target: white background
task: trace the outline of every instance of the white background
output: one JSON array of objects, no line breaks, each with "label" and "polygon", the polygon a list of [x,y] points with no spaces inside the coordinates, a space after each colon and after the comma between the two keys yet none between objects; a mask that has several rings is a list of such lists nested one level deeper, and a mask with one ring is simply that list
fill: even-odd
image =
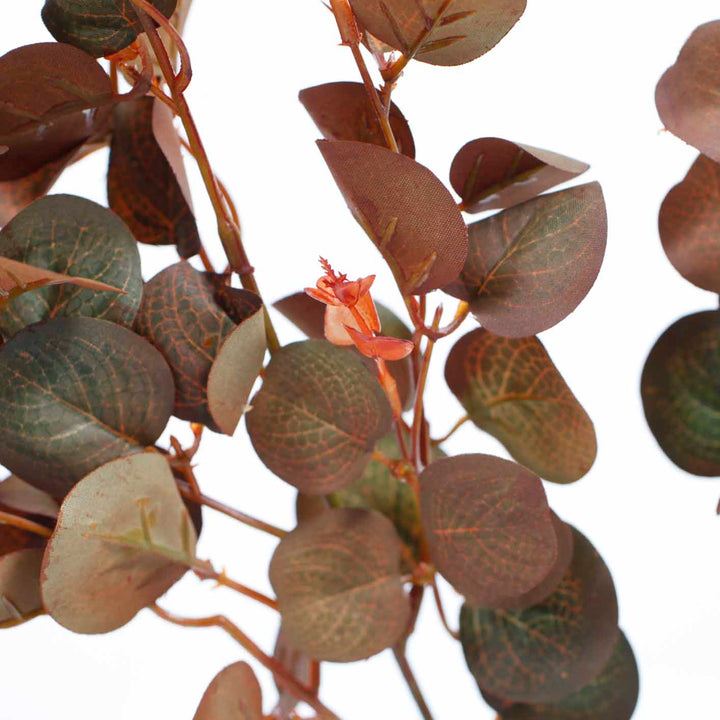
[{"label": "white background", "polygon": [[[679,316],[717,305],[717,297],[688,285],[668,264],[657,237],[656,214],[666,191],[683,177],[696,153],[662,129],[654,107],[654,86],[694,27],[718,16],[717,1],[531,0],[524,16],[503,42],[483,58],[460,68],[437,68],[414,62],[401,81],[394,98],[413,126],[420,161],[445,180],[453,154],[468,140],[492,134],[560,152],[592,164],[584,180],[599,179],[606,194],[610,226],[607,256],[597,284],[575,314],[541,336],[555,362],[596,423],[600,454],[591,472],[574,486],[546,488],[554,509],[589,536],[614,572],[622,622],[639,658],[642,689],[636,720],[718,717],[720,567],[717,561],[720,520],[715,515],[720,484],[680,472],[663,456],[645,425],[638,390],[642,363],[658,335]],[[400,312],[401,301],[377,253],[352,220],[314,144],[317,132],[296,98],[300,89],[325,82],[358,79],[347,49],[339,47],[333,20],[318,0],[249,3],[231,0],[196,0],[186,34],[196,73],[188,97],[217,171],[231,189],[242,215],[246,245],[268,302],[315,282],[320,253],[352,276],[378,273],[374,295]],[[176,628],[145,611],[127,627],[109,636],[73,636],[45,618],[2,633],[0,659],[0,720],[117,720],[191,717],[206,685],[221,667],[247,655],[219,631]],[[293,490],[267,472],[254,456],[242,426],[233,440],[209,434],[203,446],[198,474],[204,491],[286,528],[293,526]],[[444,634],[431,601],[426,603],[410,649],[411,659],[437,720],[459,717],[490,718],[465,667],[460,647]],[[417,714],[388,651],[362,664],[324,666],[322,697],[344,720],[414,718]],[[199,552],[242,581],[270,593],[266,567],[276,541],[208,512]],[[188,576],[161,601],[168,608],[188,615],[225,612],[270,652],[277,622],[272,612],[226,590],[211,590]],[[0,28],[0,51],[49,38],[40,20],[41,0],[6,3]],[[443,383],[442,370],[451,341],[438,344],[428,398],[435,436],[445,433],[462,411]],[[105,154],[97,154],[66,173],[54,192],[73,192],[105,203]],[[446,447],[451,452],[505,452],[477,429],[466,425]],[[223,262],[207,201],[195,176],[194,194],[203,237],[218,265]],[[171,249],[143,249],[146,279],[176,259]],[[267,711],[275,700],[271,679],[259,668]],[[276,321],[283,343],[301,336],[280,318]],[[444,594],[455,626],[459,604],[447,586]],[[185,442],[189,434],[180,423],[172,426]]]}]

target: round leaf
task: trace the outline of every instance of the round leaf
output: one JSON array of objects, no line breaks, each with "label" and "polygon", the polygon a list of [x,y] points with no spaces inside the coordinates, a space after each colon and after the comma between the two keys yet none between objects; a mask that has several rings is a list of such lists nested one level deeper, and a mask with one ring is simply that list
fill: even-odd
[{"label": "round leaf", "polygon": [[527,703],[556,702],[579,690],[595,678],[609,660],[618,636],[617,620],[618,616],[617,600],[611,576],[603,560],[583,535],[574,529],[574,547],[571,565],[556,590],[541,603],[520,611],[490,610],[463,605],[460,618],[461,640],[467,663],[481,690],[501,698]]},{"label": "round leaf", "polygon": [[607,231],[607,220],[603,195],[598,183],[589,183],[533,199],[470,225],[470,247],[465,265],[458,281],[445,289],[449,294],[471,303],[472,312],[481,324],[494,333],[510,337],[524,337],[546,330],[559,322],[575,309],[592,287],[599,272],[605,250]]},{"label": "round leaf", "polygon": [[50,495],[26,483],[14,474],[0,482],[0,507],[6,508],[15,513],[27,515],[37,515],[52,519],[56,519],[59,509],[59,505]]},{"label": "round leaf", "polygon": [[390,267],[403,294],[423,294],[446,285],[458,277],[467,256],[467,229],[454,200],[442,183],[428,169],[405,156],[377,146],[357,142],[319,141],[319,147],[353,215],[380,251]]},{"label": "round leaf", "polygon": [[399,565],[400,544],[392,523],[378,513],[357,508],[329,511],[305,522],[281,541],[271,561],[270,578],[279,602],[284,631],[291,643],[313,659],[337,662],[351,662],[367,658],[396,643],[406,629],[409,618],[409,605],[403,591]]},{"label": "round leaf", "polygon": [[43,550],[39,548],[27,548],[11,552],[0,557],[0,628],[14,627],[42,613],[43,607],[40,589],[40,576]]},{"label": "round leaf", "polygon": [[447,580],[473,604],[493,608],[505,600],[528,592],[546,578],[556,563],[558,556],[558,539],[542,482],[531,472],[515,463],[488,455],[470,454],[437,460],[429,465],[420,476],[421,500],[421,514],[431,560]]},{"label": "round leaf", "polygon": [[193,720],[263,720],[262,705],[262,696],[259,684],[250,666],[244,662],[237,662],[225,668],[215,677],[205,692]]},{"label": "round leaf", "polygon": [[720,294],[720,165],[701,154],[683,180],[668,193],[660,209],[659,230],[664,250],[673,265],[683,277],[699,287]]},{"label": "round leaf", "polygon": [[446,382],[476,425],[501,441],[516,460],[549,481],[563,483],[575,482],[589,470],[596,456],[597,444],[592,422],[556,368],[543,345],[536,337],[518,338],[502,338],[481,327],[462,337],[451,350],[445,369]]},{"label": "round leaf", "polygon": [[80,478],[113,458],[135,452],[154,443],[164,429],[171,413],[174,391],[171,373],[161,355],[145,340],[116,324],[89,318],[56,318],[44,324],[30,327],[14,336],[0,351],[0,431],[3,441],[0,445],[0,463],[33,485],[55,496],[64,496]]},{"label": "round leaf", "polygon": [[70,195],[55,195],[36,200],[0,231],[0,255],[58,273],[98,281],[124,291],[125,294],[88,290],[68,284],[47,287],[18,297],[0,314],[0,331],[10,336],[26,326],[53,317],[91,316],[130,326],[135,318],[142,297],[142,280],[139,255],[135,241],[125,224],[110,211],[90,201]]},{"label": "round leaf", "polygon": [[110,632],[126,624],[143,608],[152,603],[180,579],[194,559],[196,536],[167,461],[160,454],[149,452],[117,459],[95,470],[80,481],[69,493],[62,504],[55,531],[48,542],[43,562],[41,585],[44,604],[48,612],[57,622],[73,632],[90,634]]},{"label": "round leaf", "polygon": [[369,461],[376,442],[388,432],[392,419],[390,406],[379,384],[353,352],[324,342],[311,340],[288,345],[275,353],[266,371],[263,386],[251,401],[252,409],[247,416],[247,429],[256,452],[269,469],[304,493],[313,495],[329,493],[351,484],[361,476]]},{"label": "round leaf", "polygon": [[720,312],[708,311],[686,316],[674,323],[658,340],[651,351],[642,374],[641,391],[645,416],[652,432],[663,450],[674,463],[687,472],[704,476],[720,476]]}]

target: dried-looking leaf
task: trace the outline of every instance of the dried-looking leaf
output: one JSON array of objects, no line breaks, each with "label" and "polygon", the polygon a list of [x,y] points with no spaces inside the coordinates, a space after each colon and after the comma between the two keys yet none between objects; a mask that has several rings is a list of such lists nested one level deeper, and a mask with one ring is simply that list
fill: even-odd
[{"label": "dried-looking leaf", "polygon": [[[281,626],[279,630],[273,655],[297,680],[307,687],[311,688],[317,693],[320,682],[320,663],[311,659],[289,642]],[[281,719],[287,717],[299,702],[290,691],[286,690],[281,680],[276,677],[275,681],[279,696],[275,711]]]},{"label": "dried-looking leaf", "polygon": [[461,640],[467,663],[481,690],[498,697],[520,702],[535,703],[557,702],[591,682],[608,662],[618,639],[618,612],[616,595],[611,576],[601,557],[582,534],[574,530],[574,550],[571,565],[556,590],[541,603],[520,611],[490,610],[463,605],[460,618]]},{"label": "dried-looking leaf", "polygon": [[455,156],[450,171],[450,182],[463,201],[463,209],[468,212],[478,212],[509,207],[526,201],[559,184],[582,174],[589,168],[587,164],[553,152],[498,138],[491,137],[473,140],[462,147]]},{"label": "dried-looking leaf", "polygon": [[351,0],[351,5],[363,27],[375,36],[392,47],[405,53],[415,52],[417,59],[431,64],[450,66],[469,62],[489,51],[510,31],[525,10],[527,0],[427,0]]},{"label": "dried-looking leaf", "polygon": [[142,297],[142,280],[139,255],[135,241],[125,224],[110,211],[93,202],[71,195],[55,195],[36,200],[0,231],[0,255],[49,271],[100,282],[124,291],[124,294],[79,288],[83,281],[76,281],[72,284],[52,285],[20,296],[12,301],[0,314],[0,330],[6,335],[12,335],[28,325],[53,317],[92,316],[128,326],[132,325]]},{"label": "dried-looking leaf", "polygon": [[720,104],[717,99],[720,92],[720,64],[717,59],[720,54],[720,19],[697,27],[681,50],[676,63],[665,72],[657,85],[655,97],[658,112],[663,123],[668,130],[715,161],[720,163]]},{"label": "dried-looking leaf", "polygon": [[22,549],[11,552],[0,557],[0,628],[14,627],[42,613],[43,607],[40,589],[40,574],[43,555],[43,549],[35,547]]},{"label": "dried-looking leaf", "polygon": [[119,104],[114,111],[114,127],[108,174],[108,198],[110,206],[127,224],[138,241],[155,245],[176,245],[181,258],[189,258],[199,251],[201,243],[191,204],[187,179],[180,151],[180,142],[173,125],[173,115],[165,104],[151,97],[144,97],[136,100]]},{"label": "dried-looking leaf", "polygon": [[431,560],[446,579],[473,604],[485,607],[495,607],[507,599],[522,595],[537,586],[551,572],[558,558],[558,538],[543,486],[539,478],[518,464],[488,455],[468,454],[438,460],[430,464],[420,476],[421,513]]},{"label": "dried-looking leaf", "polygon": [[56,519],[59,509],[59,505],[50,495],[28,484],[15,475],[11,475],[0,483],[0,507],[6,508],[16,513],[41,516]]},{"label": "dried-looking leaf", "polygon": [[0,155],[0,181],[16,180],[28,176],[62,157],[96,135],[105,131],[109,123],[113,96],[112,86],[108,75],[92,57],[72,46],[59,43],[40,43],[16,48],[0,58],[0,145],[9,146],[8,152]]},{"label": "dried-looking leaf", "polygon": [[720,294],[720,165],[701,154],[690,169],[685,178],[668,193],[660,209],[659,230],[663,247],[670,261],[682,276],[699,287]]},{"label": "dried-looking leaf", "polygon": [[252,409],[247,416],[247,429],[254,447],[260,458],[272,472],[307,494],[327,494],[351,484],[361,476],[369,461],[376,442],[388,432],[392,418],[390,406],[379,384],[353,352],[324,342],[311,340],[288,345],[275,353],[266,371],[262,388],[251,401]]},{"label": "dried-looking leaf", "polygon": [[496,334],[511,337],[523,337],[536,334],[557,324],[576,308],[592,287],[599,272],[605,250],[607,231],[607,220],[603,195],[598,183],[589,183],[533,199],[470,225],[470,247],[466,263],[458,280],[445,290],[452,295],[471,303],[472,312],[482,325]]},{"label": "dried-looking leaf", "polygon": [[706,311],[684,317],[674,323],[658,340],[649,354],[642,374],[641,391],[646,419],[658,443],[671,460],[685,471],[702,476],[720,476],[720,312]]},{"label": "dried-looking leaf", "polygon": [[598,448],[592,422],[558,371],[541,342],[536,337],[518,338],[504,338],[479,328],[462,337],[451,350],[445,369],[447,383],[476,425],[501,441],[516,460],[547,480],[560,483],[574,482],[587,473],[594,461]]},{"label": "dried-looking leaf", "polygon": [[62,504],[56,528],[46,548],[41,577],[42,594],[46,610],[57,622],[73,632],[93,634],[109,632],[125,625],[143,608],[153,602],[181,578],[194,558],[196,536],[167,461],[158,453],[147,452],[116,459],[98,468],[81,480],[69,493]]},{"label": "dried-looking leaf", "polygon": [[319,147],[353,215],[387,261],[403,294],[423,294],[451,283],[458,277],[467,256],[467,229],[455,202],[446,188],[429,170],[407,157],[377,146],[357,142],[319,141]]},{"label": "dried-looking leaf", "polygon": [[[299,98],[322,134],[327,140],[348,141],[357,141],[386,147],[386,143],[380,126],[363,84],[352,82],[335,82],[305,89],[300,92]],[[415,147],[413,137],[407,121],[394,102],[390,104],[389,121],[400,152],[411,158],[415,158]]]},{"label": "dried-looking leaf", "polygon": [[258,682],[250,666],[244,662],[237,662],[225,668],[215,677],[205,692],[193,720],[263,720],[262,705],[262,693]]},{"label": "dried-looking leaf", "polygon": [[[110,55],[119,51],[131,44],[142,30],[142,26],[136,14],[131,0],[46,0],[42,12],[42,19],[50,33],[60,42],[69,43],[96,57]],[[169,19],[176,8],[177,0],[149,0],[153,5]]]},{"label": "dried-looking leaf", "polygon": [[338,662],[351,662],[367,658],[394,644],[406,629],[409,616],[409,606],[403,590],[400,574],[400,542],[390,521],[378,513],[360,509],[330,510],[305,522],[282,540],[271,561],[270,578],[279,602],[284,631],[292,644],[314,659]]},{"label": "dried-looking leaf", "polygon": [[215,286],[209,276],[196,270],[189,263],[177,263],[160,272],[147,283],[135,328],[159,350],[172,369],[175,382],[175,415],[183,419],[201,423],[216,431],[232,435],[244,411],[253,385],[261,369],[265,351],[265,335],[263,307],[259,298],[249,291],[226,288],[226,294],[242,308],[235,318],[231,318],[226,309],[219,304]]},{"label": "dried-looking leaf", "polygon": [[63,497],[77,481],[99,466],[119,456],[136,452],[154,443],[164,429],[172,410],[174,390],[171,372],[159,352],[139,336],[116,324],[91,318],[56,318],[46,323],[30,327],[19,333],[3,346],[0,355],[0,432],[0,463],[33,485],[57,497]]}]

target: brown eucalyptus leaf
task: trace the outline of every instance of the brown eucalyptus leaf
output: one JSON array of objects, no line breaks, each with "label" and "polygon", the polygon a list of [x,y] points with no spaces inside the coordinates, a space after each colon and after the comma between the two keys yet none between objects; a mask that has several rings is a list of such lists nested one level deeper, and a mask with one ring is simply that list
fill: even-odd
[{"label": "brown eucalyptus leaf", "polygon": [[227,288],[228,293],[239,296],[244,306],[233,320],[217,301],[215,287],[211,278],[193,268],[189,263],[182,262],[173,265],[160,272],[146,284],[143,300],[135,324],[136,331],[146,338],[160,351],[172,370],[175,383],[175,399],[174,414],[182,419],[201,423],[218,432],[232,435],[245,409],[253,385],[261,369],[265,351],[265,335],[263,307],[258,296],[248,291]]},{"label": "brown eucalyptus leaf", "polygon": [[[65,42],[75,46],[96,57],[114,54],[131,44],[142,30],[142,26],[138,18],[131,0],[46,0],[42,12],[42,19],[49,32],[60,42]],[[148,0],[169,19],[175,10],[178,0]]]},{"label": "brown eucalyptus leaf", "polygon": [[287,345],[276,352],[266,370],[263,385],[251,402],[252,411],[247,414],[247,429],[255,450],[262,461],[271,471],[306,494],[317,495],[335,491],[352,483],[361,476],[370,459],[376,442],[388,432],[392,419],[390,405],[380,385],[352,351],[323,341],[310,340]]},{"label": "brown eucalyptus leaf", "polygon": [[318,145],[354,217],[380,251],[390,267],[403,294],[423,294],[451,283],[458,277],[466,258],[468,249],[467,229],[455,202],[446,188],[428,169],[405,156],[377,146],[364,143],[340,141],[319,141]]},{"label": "brown eucalyptus leaf", "polygon": [[40,589],[40,577],[43,549],[36,547],[13,551],[0,557],[0,628],[14,627],[35,617],[43,612],[43,606]]},{"label": "brown eucalyptus leaf", "polygon": [[377,512],[359,509],[330,510],[303,523],[280,542],[270,564],[270,579],[278,598],[284,631],[292,644],[311,658],[335,662],[351,662],[367,658],[393,645],[407,628],[409,610],[400,575],[400,543],[391,522]]},{"label": "brown eucalyptus leaf", "polygon": [[605,250],[607,231],[607,219],[602,191],[598,183],[594,182],[538,197],[470,225],[470,247],[466,262],[458,281],[445,289],[449,294],[469,302],[474,315],[482,325],[494,333],[508,337],[523,337],[536,334],[557,324],[575,309],[590,290],[599,272]]},{"label": "brown eucalyptus leaf", "polygon": [[31,326],[13,337],[0,351],[0,433],[0,463],[32,485],[57,497],[62,497],[86,474],[112,459],[138,451],[154,443],[165,428],[172,409],[174,390],[171,372],[159,352],[141,337],[114,323],[90,318],[55,318],[43,324]]},{"label": "brown eucalyptus leaf", "polygon": [[467,663],[481,690],[499,698],[526,703],[544,703],[557,702],[587,685],[598,675],[611,657],[619,632],[617,625],[618,612],[616,594],[610,573],[599,554],[582,534],[573,529],[574,539],[573,558],[569,568],[555,591],[543,601],[527,609],[516,611],[484,609],[465,604],[460,615],[461,640]]},{"label": "brown eucalyptus leaf", "polygon": [[0,482],[0,507],[6,508],[16,513],[28,515],[37,515],[52,519],[56,519],[59,509],[59,505],[49,494],[30,485],[15,475],[12,475]]},{"label": "brown eucalyptus leaf", "polygon": [[649,426],[661,448],[674,463],[687,472],[702,476],[720,476],[720,355],[720,311],[706,311],[683,317],[666,330],[653,347],[648,357],[642,374],[641,391],[645,415]]},{"label": "brown eucalyptus leaf", "polygon": [[425,0],[421,3],[416,0],[351,0],[351,5],[359,21],[364,28],[382,41],[406,54],[414,54],[418,60],[436,65],[452,66],[469,62],[484,54],[494,47],[513,27],[525,10],[526,0],[431,0]]},{"label": "brown eucalyptus leaf", "polygon": [[[387,147],[382,131],[363,84],[352,82],[336,82],[320,85],[302,90],[299,95],[300,100],[322,134],[327,140],[364,142]],[[415,145],[411,131],[406,119],[395,103],[391,103],[389,114],[389,121],[400,152],[411,158],[415,158]]]},{"label": "brown eucalyptus leaf", "polygon": [[483,328],[479,328],[462,337],[451,350],[445,368],[446,381],[475,424],[501,441],[516,460],[547,480],[560,483],[574,482],[587,473],[596,458],[597,444],[593,423],[556,368],[540,340],[535,337],[519,338],[504,338],[493,334]]},{"label": "brown eucalyptus leaf", "polygon": [[194,716],[194,720],[263,720],[262,705],[262,695],[260,686],[251,667],[246,662],[237,662],[223,669],[213,680],[205,692],[198,708]]},{"label": "brown eucalyptus leaf", "polygon": [[311,297],[304,292],[296,292],[275,302],[273,307],[305,334],[308,338],[320,340],[325,339],[324,328],[325,305]]},{"label": "brown eucalyptus leaf", "polygon": [[720,165],[701,154],[690,169],[685,178],[668,193],[661,207],[659,217],[659,231],[664,250],[670,261],[683,277],[700,288],[720,294]]},{"label": "brown eucalyptus leaf", "polygon": [[[29,325],[54,317],[91,316],[131,326],[141,301],[142,281],[139,252],[133,237],[123,222],[109,210],[83,198],[67,195],[55,195],[36,200],[0,231],[0,254],[9,260],[25,263],[40,270],[72,276],[72,284],[48,283],[31,293],[24,293],[12,300],[0,313],[0,330],[8,337]],[[42,280],[28,276],[26,281],[34,282]],[[103,285],[94,287],[92,281]]]},{"label": "brown eucalyptus leaf", "polygon": [[563,182],[570,180],[586,171],[589,165],[559,154],[527,145],[493,137],[471,140],[459,150],[453,161],[450,172],[450,183],[463,201],[463,210],[473,213],[505,208],[524,202]]},{"label": "brown eucalyptus leaf", "polygon": [[717,98],[720,93],[720,63],[717,58],[720,53],[720,19],[702,25],[695,29],[681,50],[675,64],[666,71],[657,85],[655,99],[660,118],[668,130],[715,161],[720,163],[720,105]]},{"label": "brown eucalyptus leaf", "polygon": [[125,221],[138,241],[154,245],[176,245],[181,258],[190,258],[200,250],[201,242],[193,212],[187,180],[180,150],[180,141],[173,125],[173,114],[166,105],[153,97],[145,97],[117,105],[114,114],[114,127],[108,174],[108,198],[110,207]]},{"label": "brown eucalyptus leaf", "polygon": [[0,524],[0,557],[19,550],[41,546],[43,541],[41,537],[27,530],[12,525],[6,524],[3,520]]},{"label": "brown eucalyptus leaf", "polygon": [[542,483],[538,477],[518,464],[492,456],[480,454],[468,454],[437,460],[430,464],[420,476],[421,515],[431,560],[438,570],[471,603],[485,607],[494,607],[505,600],[528,592],[545,579],[556,564],[558,557],[558,537]]},{"label": "brown eucalyptus leaf", "polygon": [[45,608],[57,622],[73,632],[93,634],[109,632],[125,625],[143,608],[152,603],[181,578],[194,560],[196,536],[168,463],[159,453],[147,452],[116,459],[98,468],[82,479],[68,494],[61,507],[56,528],[48,543],[43,561],[41,585]]},{"label": "brown eucalyptus leaf", "polygon": [[0,58],[0,145],[5,145],[10,149],[0,156],[0,181],[16,180],[25,177],[58,160],[96,135],[105,131],[110,120],[113,91],[109,76],[93,58],[77,48],[61,43],[39,43],[14,49]]},{"label": "brown eucalyptus leaf", "polygon": [[[287,670],[305,686],[311,688],[317,693],[320,682],[320,663],[311,659],[289,642],[281,626],[279,630],[273,655]],[[276,677],[275,681],[279,696],[275,711],[281,718],[287,717],[299,702],[292,693],[286,690],[281,680]]]}]

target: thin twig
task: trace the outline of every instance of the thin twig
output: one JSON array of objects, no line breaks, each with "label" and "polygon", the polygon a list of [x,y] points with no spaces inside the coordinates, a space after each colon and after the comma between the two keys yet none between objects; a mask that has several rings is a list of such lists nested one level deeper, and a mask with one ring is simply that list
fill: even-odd
[{"label": "thin twig", "polygon": [[431,441],[433,445],[437,446],[449,439],[457,430],[470,420],[469,415],[465,415],[457,421],[451,429],[443,436],[437,439],[434,439]]},{"label": "thin twig", "polygon": [[10,525],[47,538],[52,535],[52,530],[40,524],[26,518],[2,511],[0,511],[0,523]]},{"label": "thin twig", "polygon": [[449,625],[442,601],[435,577],[432,579],[431,585],[436,605],[442,624],[450,635],[456,640],[460,640],[460,633],[451,629]]}]

